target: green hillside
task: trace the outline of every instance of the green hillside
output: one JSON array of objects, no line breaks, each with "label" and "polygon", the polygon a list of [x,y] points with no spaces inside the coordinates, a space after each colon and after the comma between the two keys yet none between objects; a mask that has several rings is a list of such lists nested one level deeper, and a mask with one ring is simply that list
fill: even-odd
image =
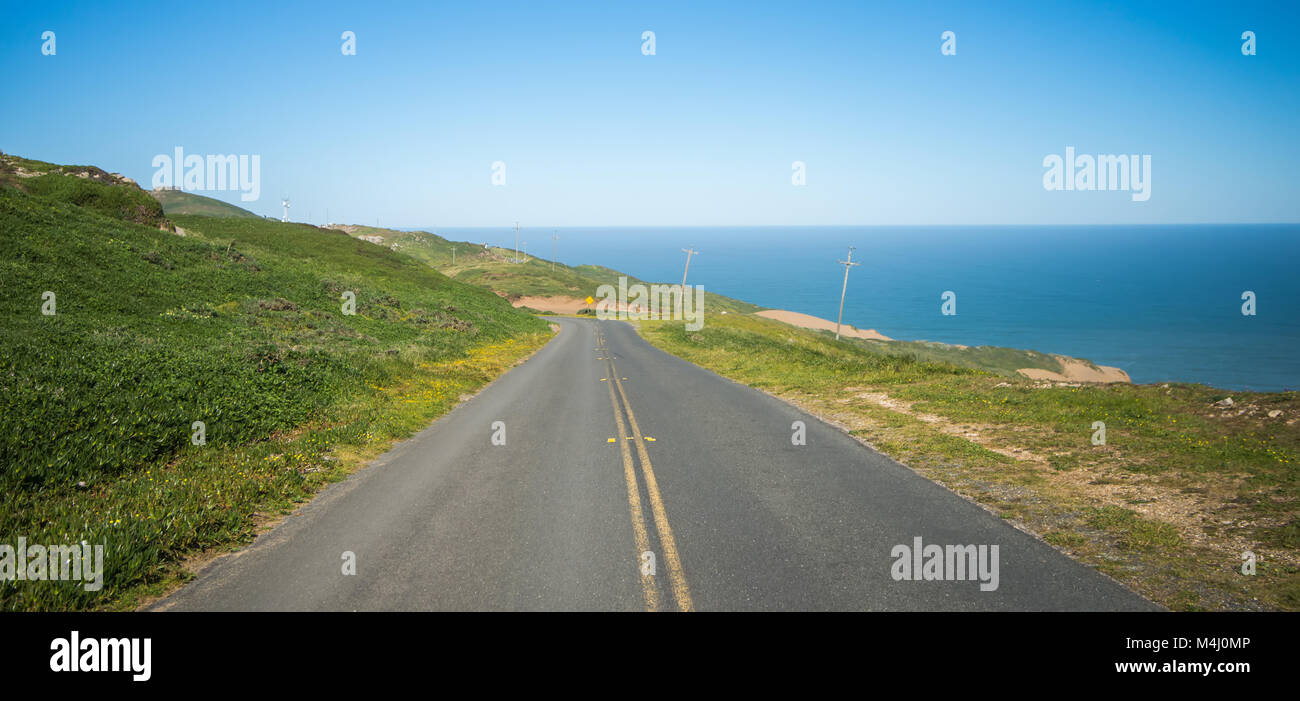
[{"label": "green hillside", "polygon": [[[553,271],[551,261],[533,257],[522,263],[512,263],[515,252],[495,247],[485,248],[481,242],[452,241],[428,232],[408,232],[364,226],[335,226],[355,237],[379,237],[375,244],[409,255],[459,281],[489,288],[511,299],[527,296],[560,296],[582,298],[595,294],[598,287],[604,284],[618,285],[619,276],[626,276],[630,284],[647,282],[613,269],[594,265],[571,266],[556,262]],[[711,312],[747,313],[762,310],[760,306],[707,292],[707,309]]]},{"label": "green hillside", "polygon": [[196,215],[216,217],[256,218],[262,218],[257,214],[217,199],[178,190],[155,190],[148,193],[160,203],[167,216]]},{"label": "green hillside", "polygon": [[63,166],[0,154],[0,188],[17,191],[29,196],[33,201],[47,204],[66,203],[117,219],[155,227],[169,227],[165,220],[162,206],[126,177],[91,166]]},{"label": "green hillside", "polygon": [[[72,584],[0,582],[0,610],[119,608],[183,575],[179,564],[190,552],[245,541],[262,522],[421,427],[550,338],[546,324],[484,289],[452,280],[413,258],[328,230],[255,218],[175,217],[186,237],[166,231],[159,203],[137,187],[95,169],[95,178],[8,160],[11,168],[0,180],[0,460],[0,532],[23,535],[32,543],[105,543],[105,583],[98,594]],[[194,445],[194,421],[205,423],[206,444]],[[344,292],[355,294],[355,315],[343,314]]]}]

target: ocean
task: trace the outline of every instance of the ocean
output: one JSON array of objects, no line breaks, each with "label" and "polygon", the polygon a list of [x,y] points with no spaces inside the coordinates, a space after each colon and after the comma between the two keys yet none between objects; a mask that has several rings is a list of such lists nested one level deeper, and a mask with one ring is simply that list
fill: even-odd
[{"label": "ocean", "polygon": [[[700,252],[692,258],[688,282],[759,305],[835,319],[848,247],[856,246],[844,309],[844,321],[860,328],[873,328],[896,339],[1021,348],[1085,358],[1126,370],[1137,383],[1196,382],[1233,390],[1275,391],[1300,388],[1300,225],[1263,225],[864,227],[596,227],[559,230],[559,261],[605,265],[651,281],[680,282],[687,246]],[[513,229],[423,227],[450,238],[514,246]],[[533,241],[532,255],[550,258],[552,230],[521,229],[521,238]],[[942,294],[955,293],[956,315],[941,314]],[[1255,315],[1243,315],[1243,292],[1254,292]]]}]

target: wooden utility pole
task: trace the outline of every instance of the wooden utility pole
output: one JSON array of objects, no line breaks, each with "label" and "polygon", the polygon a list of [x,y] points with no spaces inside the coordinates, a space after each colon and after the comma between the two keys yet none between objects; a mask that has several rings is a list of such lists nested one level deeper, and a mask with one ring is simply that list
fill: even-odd
[{"label": "wooden utility pole", "polygon": [[860,265],[860,263],[852,262],[851,258],[855,247],[850,245],[847,260],[837,261],[845,267],[845,272],[839,309],[839,313],[837,319],[835,339],[840,340],[840,333],[844,301],[847,288],[847,282],[849,270],[851,267]]},{"label": "wooden utility pole", "polygon": [[555,269],[557,248],[558,248],[558,232],[553,230],[553,251],[552,270],[553,273]]},{"label": "wooden utility pole", "polygon": [[687,296],[686,283],[691,256],[698,253],[692,248],[680,249],[687,254],[687,256],[680,293],[675,303],[674,308],[675,313],[680,317],[683,311],[686,297]]},{"label": "wooden utility pole", "polygon": [[519,228],[518,223],[516,220],[515,229],[516,239],[515,244],[516,242],[515,248],[514,263],[519,263]]},{"label": "wooden utility pole", "polygon": [[686,294],[685,288],[687,276],[689,269],[689,265],[692,255],[700,253],[690,248],[685,249],[680,249],[687,254],[687,258],[683,275],[682,288],[682,295]]}]

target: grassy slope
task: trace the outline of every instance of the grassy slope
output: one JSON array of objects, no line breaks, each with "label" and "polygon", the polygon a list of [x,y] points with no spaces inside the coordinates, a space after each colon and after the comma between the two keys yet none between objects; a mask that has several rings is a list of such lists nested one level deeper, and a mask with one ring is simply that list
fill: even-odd
[{"label": "grassy slope", "polygon": [[[967,347],[937,342],[921,341],[858,339],[845,337],[841,341],[868,353],[908,359],[924,363],[939,363],[988,372],[1005,376],[1024,377],[1018,374],[1018,369],[1033,368],[1059,372],[1064,369],[1056,356],[1035,351],[989,346],[979,346]],[[800,329],[801,332],[814,334],[828,341],[833,341],[833,331],[812,329],[808,330]],[[763,323],[778,323],[773,320],[761,319]]]},{"label": "grassy slope", "polygon": [[127,179],[92,166],[63,166],[0,154],[0,188],[19,191],[44,204],[67,203],[114,218],[154,227],[167,227],[162,206]]},{"label": "grassy slope", "polygon": [[1062,364],[1055,356],[1034,351],[988,346],[961,347],[947,344],[921,341],[894,341],[884,342],[857,340],[853,341],[875,352],[911,358],[925,362],[945,363],[967,368],[981,370],[1007,376],[1018,376],[1017,369],[1034,368],[1062,372]]},{"label": "grassy slope", "polygon": [[161,204],[166,215],[170,217],[189,215],[209,216],[214,217],[263,218],[254,213],[234,205],[216,199],[177,190],[156,190],[148,193]]},{"label": "grassy slope", "polygon": [[[245,541],[267,515],[282,512],[399,438],[408,436],[548,339],[547,325],[486,290],[453,281],[411,258],[328,230],[256,219],[177,217],[187,237],[128,221],[136,212],[103,203],[155,201],[137,188],[54,173],[22,179],[23,190],[0,182],[0,387],[1,543],[25,536],[29,543],[105,543],[105,591],[94,595],[71,583],[0,583],[0,610],[123,607],[183,576],[180,561],[198,550]],[[347,289],[356,294],[356,316],[341,315],[340,295]],[[191,445],[191,424],[206,422],[206,446]],[[56,293],[56,316],[41,315],[42,292]],[[68,180],[30,187],[44,177]]]},{"label": "grassy slope", "polygon": [[[1234,393],[1232,410],[1213,406],[1229,393],[1200,385],[1133,385],[1075,386],[1010,378],[908,355],[882,352],[881,345],[845,342],[754,316],[711,316],[702,331],[689,333],[677,322],[640,322],[641,333],[652,343],[683,358],[786,399],[835,422],[894,457],[1162,603],[1176,609],[1300,609],[1300,518],[1296,518],[1300,489],[1300,398],[1294,393]],[[1256,576],[1241,575],[1241,554],[1248,549],[1259,557]],[[1106,423],[1106,445],[1092,446],[1093,421]]]},{"label": "grassy slope", "polygon": [[[617,285],[620,276],[627,276],[630,284],[645,282],[615,270],[593,265],[569,266],[558,262],[553,272],[550,261],[530,256],[527,263],[515,264],[510,262],[515,253],[498,248],[484,249],[482,243],[453,241],[425,232],[406,232],[363,226],[351,226],[346,228],[352,236],[381,236],[384,240],[382,245],[416,258],[457,280],[488,288],[515,300],[522,296],[562,296],[582,298],[594,294],[601,284]],[[762,307],[711,293],[706,298],[707,311],[757,312]],[[452,247],[456,250],[455,265],[452,264]]]}]

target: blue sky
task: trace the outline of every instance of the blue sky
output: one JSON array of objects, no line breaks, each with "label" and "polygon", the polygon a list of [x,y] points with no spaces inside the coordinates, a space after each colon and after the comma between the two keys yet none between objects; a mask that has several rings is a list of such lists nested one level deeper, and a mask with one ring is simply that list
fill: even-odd
[{"label": "blue sky", "polygon": [[[154,157],[182,146],[188,154],[260,154],[262,197],[247,208],[279,216],[282,194],[293,200],[292,219],[404,226],[525,226],[843,224],[1068,224],[1299,221],[1300,12],[1295,2],[740,3],[683,2],[312,3],[296,10],[257,3],[5,2],[0,30],[0,150],[41,160],[98,165],[149,185]],[[1151,200],[1134,203],[1126,192],[1048,192],[1042,187],[1043,158],[1071,146],[1079,153],[1150,154]],[[1255,31],[1258,55],[1243,57],[1241,33]],[[791,185],[791,162],[806,163],[807,185]],[[957,55],[940,55],[941,33],[957,35]],[[357,56],[339,52],[345,29],[357,35]],[[41,55],[41,33],[56,32],[57,54]],[[656,55],[641,55],[642,31],[655,31]],[[493,161],[506,163],[506,186],[491,184]],[[211,196],[238,203],[238,192],[208,192]]]}]

